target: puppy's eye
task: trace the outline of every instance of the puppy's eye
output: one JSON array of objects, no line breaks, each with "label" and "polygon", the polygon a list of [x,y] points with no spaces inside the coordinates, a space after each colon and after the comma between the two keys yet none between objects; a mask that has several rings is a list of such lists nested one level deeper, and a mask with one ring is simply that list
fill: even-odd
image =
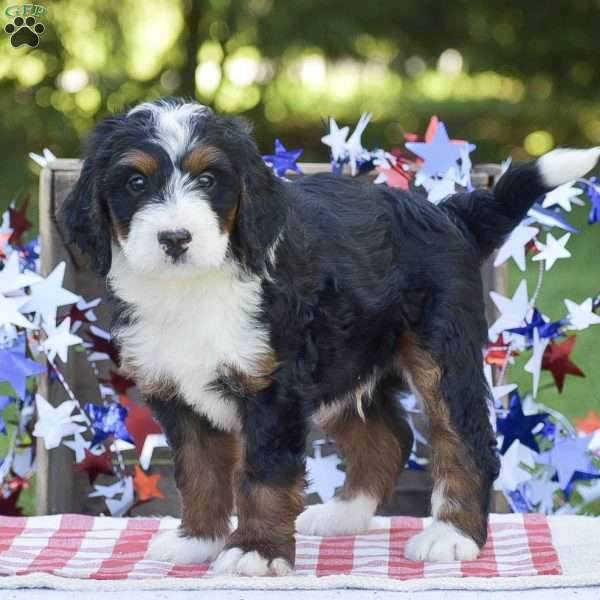
[{"label": "puppy's eye", "polygon": [[146,179],[143,175],[135,174],[129,178],[127,182],[126,187],[133,195],[139,195],[145,191],[146,187]]},{"label": "puppy's eye", "polygon": [[200,188],[206,189],[212,187],[215,183],[215,178],[212,174],[208,173],[204,173],[197,179],[197,183]]}]

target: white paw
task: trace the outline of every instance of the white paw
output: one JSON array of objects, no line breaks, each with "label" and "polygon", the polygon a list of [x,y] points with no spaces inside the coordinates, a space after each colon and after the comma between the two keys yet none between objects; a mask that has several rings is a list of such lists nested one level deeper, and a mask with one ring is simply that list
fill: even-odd
[{"label": "white paw", "polygon": [[172,529],[160,533],[152,539],[145,557],[147,559],[168,562],[176,564],[187,564],[208,562],[214,560],[224,546],[226,538],[204,538],[188,537],[182,536],[178,529]]},{"label": "white paw", "polygon": [[332,536],[359,533],[367,530],[377,507],[377,500],[371,496],[364,494],[360,494],[350,500],[342,500],[336,499],[322,504],[310,506],[302,513],[298,517],[296,521],[296,528],[299,533],[305,535]]},{"label": "white paw", "polygon": [[417,561],[436,562],[444,562],[462,560],[475,560],[479,554],[479,548],[473,539],[463,534],[451,524],[439,521],[434,521],[424,531],[411,538],[406,545],[405,552],[406,558]]},{"label": "white paw", "polygon": [[213,571],[218,574],[231,574],[247,576],[260,576],[275,575],[282,576],[292,573],[292,566],[284,558],[277,558],[270,561],[266,558],[256,551],[245,552],[240,548],[235,547],[222,551],[212,566]]}]

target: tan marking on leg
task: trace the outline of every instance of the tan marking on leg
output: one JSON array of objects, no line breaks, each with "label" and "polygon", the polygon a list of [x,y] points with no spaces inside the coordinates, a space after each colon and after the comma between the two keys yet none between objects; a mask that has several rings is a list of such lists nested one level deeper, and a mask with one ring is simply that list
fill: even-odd
[{"label": "tan marking on leg", "polygon": [[295,557],[295,540],[294,536],[295,520],[302,510],[304,502],[305,477],[299,474],[289,485],[268,485],[251,482],[241,475],[236,486],[237,492],[236,496],[239,522],[238,528],[229,538],[226,548],[238,547],[246,552],[257,551],[266,559],[284,558],[293,566]]},{"label": "tan marking on leg", "polygon": [[382,502],[391,496],[395,481],[402,469],[410,453],[412,442],[412,434],[409,427],[403,420],[397,424],[399,430],[395,432],[390,428],[395,425],[390,422],[393,417],[386,418],[384,407],[375,405],[370,408],[364,420],[356,411],[345,407],[336,415],[330,414],[327,419],[321,420],[321,425],[326,433],[332,436],[345,460],[346,468],[346,480],[340,498],[346,500],[352,499],[359,494],[367,494]]},{"label": "tan marking on leg", "polygon": [[437,514],[433,515],[439,520],[449,522],[470,536],[481,546],[485,543],[487,532],[487,517],[481,509],[480,501],[482,482],[472,458],[452,423],[448,407],[442,397],[440,389],[441,371],[433,358],[417,344],[412,336],[407,336],[400,353],[400,367],[408,371],[412,384],[422,398],[429,418],[433,458],[432,463],[432,474],[435,484],[432,506]]},{"label": "tan marking on leg", "polygon": [[230,518],[233,508],[233,496],[234,473],[240,461],[240,447],[235,435],[211,429],[198,430],[193,422],[188,424],[181,423],[183,432],[180,447],[175,450],[175,477],[182,503],[182,517],[181,530],[188,536],[219,538],[228,535],[230,528]]}]

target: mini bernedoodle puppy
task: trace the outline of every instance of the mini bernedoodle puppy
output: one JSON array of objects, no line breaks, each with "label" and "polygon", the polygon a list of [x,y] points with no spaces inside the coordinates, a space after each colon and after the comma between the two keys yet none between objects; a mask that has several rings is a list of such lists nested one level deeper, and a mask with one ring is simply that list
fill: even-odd
[{"label": "mini bernedoodle puppy", "polygon": [[[215,572],[251,575],[285,574],[294,567],[296,533],[322,535],[350,534],[366,529],[379,504],[387,497],[411,450],[412,435],[394,397],[399,386],[408,385],[421,398],[430,422],[432,444],[433,524],[410,540],[405,551],[410,559],[432,561],[474,559],[485,542],[491,487],[500,467],[488,407],[489,391],[482,369],[482,348],[487,338],[480,265],[515,227],[540,195],[591,170],[600,154],[600,150],[556,150],[531,163],[509,169],[493,189],[454,194],[435,206],[420,195],[333,174],[310,175],[291,182],[276,178],[262,160],[246,123],[196,103],[167,99],[144,104],[100,123],[91,136],[80,177],[64,205],[62,218],[69,240],[88,256],[96,272],[107,278],[117,307],[114,331],[121,348],[123,368],[137,383],[163,427],[174,452],[175,475],[183,506],[180,530],[155,537],[147,556],[178,562],[214,561]],[[305,439],[313,417],[337,443],[348,467],[344,489],[334,501],[302,510],[305,481]],[[237,529],[229,531],[234,503],[239,517]]]}]

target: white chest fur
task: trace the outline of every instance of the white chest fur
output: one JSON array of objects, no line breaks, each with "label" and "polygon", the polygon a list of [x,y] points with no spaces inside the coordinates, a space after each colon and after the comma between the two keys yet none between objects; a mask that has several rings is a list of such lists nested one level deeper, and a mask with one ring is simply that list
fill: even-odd
[{"label": "white chest fur", "polygon": [[110,285],[117,295],[132,307],[132,324],[115,332],[122,347],[123,359],[133,371],[136,379],[149,386],[173,383],[187,403],[218,427],[225,430],[239,430],[240,426],[238,415],[232,402],[209,388],[209,384],[217,377],[219,365],[229,365],[251,375],[254,371],[258,360],[268,352],[268,333],[258,327],[255,318],[260,306],[260,281],[256,279],[240,279],[232,266],[196,278],[186,277],[164,278],[138,274],[130,270],[122,256],[116,256],[110,274]]}]

